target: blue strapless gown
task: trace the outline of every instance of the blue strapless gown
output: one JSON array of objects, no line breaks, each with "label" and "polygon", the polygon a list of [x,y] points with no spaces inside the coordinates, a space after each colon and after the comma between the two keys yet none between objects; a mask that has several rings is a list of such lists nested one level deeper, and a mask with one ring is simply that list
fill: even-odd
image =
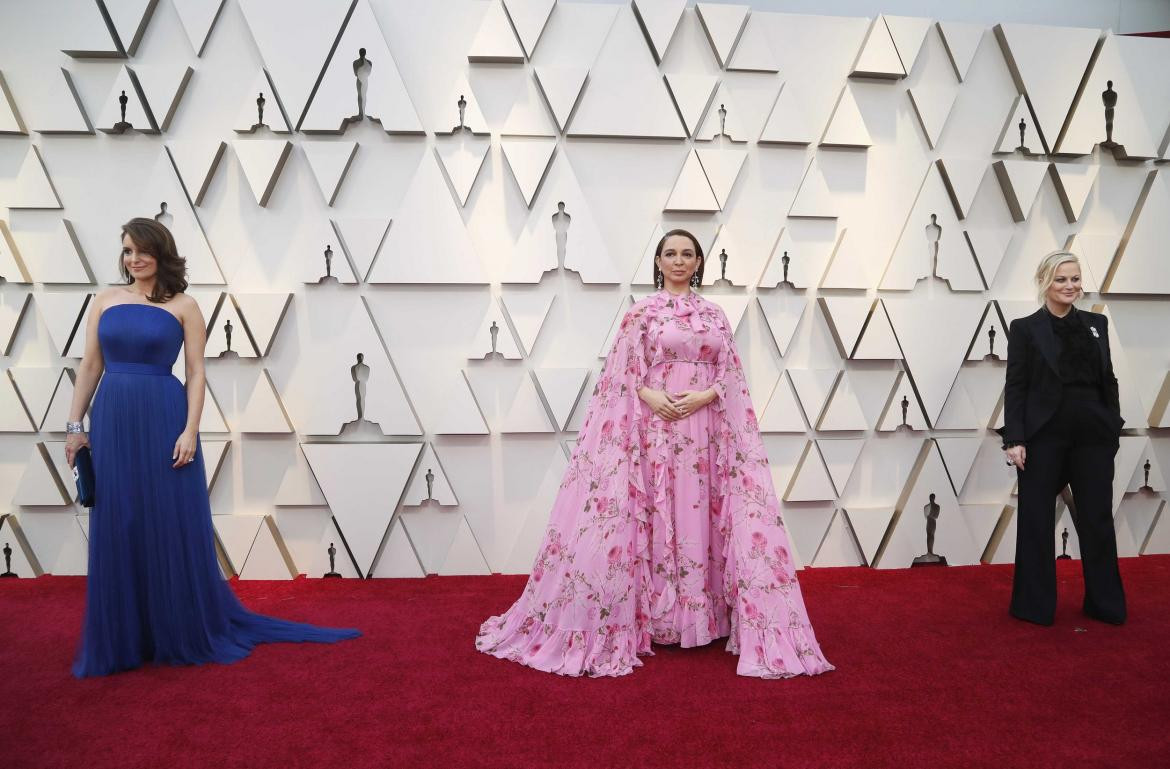
[{"label": "blue strapless gown", "polygon": [[152,305],[122,304],[107,308],[100,317],[98,334],[106,369],[92,405],[90,439],[96,476],[96,503],[91,513],[86,608],[82,638],[72,673],[81,678],[135,668],[148,661],[171,664],[230,663],[246,657],[257,643],[279,641],[332,642],[361,635],[358,630],[325,628],[267,617],[244,609],[222,576],[217,562],[202,448],[188,466],[172,469],[174,444],[187,422],[186,388],[170,373],[183,341],[182,323],[166,309]]}]

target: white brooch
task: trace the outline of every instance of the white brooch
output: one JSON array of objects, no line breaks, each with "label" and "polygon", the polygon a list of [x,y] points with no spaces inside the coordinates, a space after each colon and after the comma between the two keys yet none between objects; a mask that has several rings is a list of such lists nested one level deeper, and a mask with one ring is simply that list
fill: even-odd
[{"label": "white brooch", "polygon": [[1093,336],[1099,339],[1100,337],[1098,332],[1096,328],[1091,326],[1090,325],[1090,330]]}]

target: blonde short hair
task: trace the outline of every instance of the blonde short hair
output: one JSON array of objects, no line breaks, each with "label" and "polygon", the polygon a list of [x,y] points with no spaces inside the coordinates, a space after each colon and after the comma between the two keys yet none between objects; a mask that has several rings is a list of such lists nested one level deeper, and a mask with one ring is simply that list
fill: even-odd
[{"label": "blonde short hair", "polygon": [[1038,303],[1044,304],[1047,290],[1053,284],[1058,268],[1065,263],[1073,263],[1080,266],[1080,260],[1075,254],[1064,250],[1057,250],[1046,255],[1041,261],[1036,269],[1035,278]]}]

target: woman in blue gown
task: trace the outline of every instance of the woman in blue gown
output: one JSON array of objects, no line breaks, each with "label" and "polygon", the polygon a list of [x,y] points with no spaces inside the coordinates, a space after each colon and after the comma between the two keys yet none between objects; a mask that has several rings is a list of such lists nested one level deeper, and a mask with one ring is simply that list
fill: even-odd
[{"label": "woman in blue gown", "polygon": [[[205,393],[204,355],[206,326],[197,303],[186,294],[185,266],[169,230],[152,219],[135,218],[123,226],[121,268],[126,284],[104,290],[95,297],[90,312],[84,356],[77,377],[65,449],[70,466],[80,446],[91,445],[96,481],[95,504],[91,512],[86,607],[82,637],[72,673],[81,678],[135,668],[149,661],[172,664],[230,663],[246,657],[257,643],[276,641],[332,642],[361,635],[358,630],[325,628],[262,616],[242,607],[218,567],[198,426]],[[186,388],[171,372],[181,346],[185,350]],[[90,435],[81,432],[81,419],[93,397]]]}]

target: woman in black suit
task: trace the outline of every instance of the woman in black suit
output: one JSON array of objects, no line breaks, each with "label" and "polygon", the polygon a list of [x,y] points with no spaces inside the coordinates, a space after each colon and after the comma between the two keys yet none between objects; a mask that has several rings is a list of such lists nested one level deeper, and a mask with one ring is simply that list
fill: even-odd
[{"label": "woman in black suit", "polygon": [[1044,625],[1053,624],[1056,601],[1055,537],[1055,498],[1069,484],[1075,503],[1075,525],[1079,538],[1085,587],[1083,610],[1088,617],[1118,625],[1126,620],[1126,602],[1118,568],[1112,501],[1114,462],[1122,426],[1117,382],[1111,362],[1106,316],[1077,309],[1073,303],[1082,295],[1080,266],[1076,255],[1060,251],[1047,255],[1037,268],[1035,279],[1042,308],[1010,324],[1002,438],[1008,465],[1016,465],[1018,481],[1017,542],[1010,614],[1020,619]]}]

